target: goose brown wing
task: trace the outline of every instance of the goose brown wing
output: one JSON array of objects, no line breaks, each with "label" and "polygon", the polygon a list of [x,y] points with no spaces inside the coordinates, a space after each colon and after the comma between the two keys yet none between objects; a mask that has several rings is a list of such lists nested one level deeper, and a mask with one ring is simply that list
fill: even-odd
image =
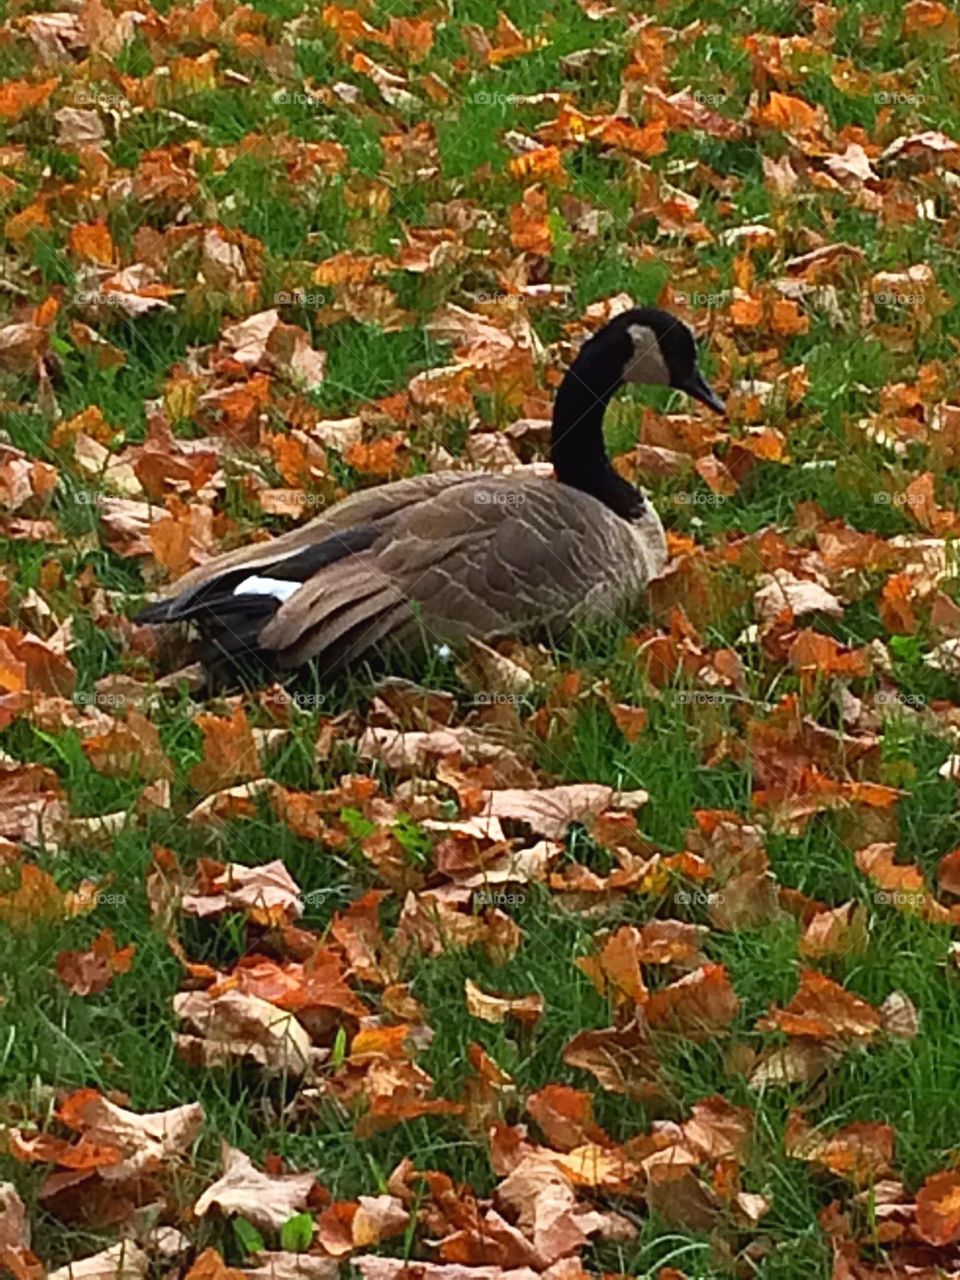
[{"label": "goose brown wing", "polygon": [[355,529],[388,522],[404,509],[430,499],[451,487],[471,481],[474,477],[463,473],[441,472],[411,477],[355,493],[342,500],[308,523],[270,540],[251,544],[223,554],[188,572],[171,587],[168,598],[185,596],[199,587],[236,569],[267,572],[276,565],[335,535]]},{"label": "goose brown wing", "polygon": [[445,490],[400,512],[369,549],[324,568],[279,608],[260,634],[262,648],[275,652],[285,668],[319,657],[321,671],[358,656],[366,649],[385,640],[404,641],[420,631],[438,641],[470,635],[485,639],[567,625],[580,615],[618,608],[648,577],[629,525],[588,495],[545,479],[483,476]]}]

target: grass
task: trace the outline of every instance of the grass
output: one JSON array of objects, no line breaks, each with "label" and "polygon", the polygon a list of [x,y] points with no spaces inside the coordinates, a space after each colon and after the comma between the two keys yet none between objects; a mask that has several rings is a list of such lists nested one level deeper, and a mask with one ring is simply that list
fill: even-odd
[{"label": "grass", "polygon": [[[327,378],[311,399],[322,417],[352,414],[452,358],[421,326],[446,301],[470,308],[476,292],[496,287],[509,258],[485,259],[491,227],[506,227],[524,185],[510,174],[506,133],[531,133],[553,113],[549,102],[515,99],[562,92],[586,114],[611,113],[639,42],[622,4],[593,21],[571,0],[552,7],[511,0],[503,8],[524,35],[546,37],[532,52],[490,67],[475,56],[471,23],[493,33],[500,5],[469,0],[450,15],[422,5],[371,4],[362,13],[374,28],[412,12],[437,22],[433,51],[410,75],[436,74],[450,97],[391,110],[312,8],[271,0],[254,6],[273,49],[292,20],[297,30],[279,71],[218,36],[217,86],[120,114],[105,146],[115,172],[134,173],[155,148],[174,149],[188,195],[97,198],[75,146],[53,143],[50,111],[10,122],[10,145],[23,148],[4,218],[42,198],[52,223],[6,251],[13,285],[0,299],[1,323],[52,294],[60,300],[50,369],[63,419],[97,404],[126,444],[139,442],[170,377],[245,311],[230,297],[205,298],[196,252],[167,260],[168,278],[185,291],[170,314],[96,324],[126,360],[104,371],[74,341],[80,263],[67,249],[71,223],[104,217],[126,264],[149,238],[195,222],[245,234],[263,245],[260,310],[281,286],[308,290],[315,265],[337,252],[391,255],[409,227],[444,226],[457,200],[483,215],[463,236],[470,258],[417,277],[393,270],[384,277],[416,322],[396,333],[351,320],[327,326],[310,306],[283,310],[328,354]],[[918,445],[896,458],[860,430],[887,384],[915,382],[925,364],[955,373],[960,315],[946,188],[926,192],[936,217],[883,217],[840,185],[802,183],[793,196],[772,195],[761,162],[797,154],[778,131],[735,141],[675,130],[666,153],[648,161],[588,146],[563,152],[566,187],[546,187],[556,252],[537,269],[571,291],[562,309],[532,312],[540,340],[551,342],[590,305],[621,291],[652,304],[667,285],[722,297],[743,271],[732,228],[758,222],[777,229],[777,248],[752,255],[757,280],[765,286],[785,274],[785,261],[821,243],[847,242],[864,252],[835,283],[835,311],[815,308],[809,331],[791,339],[731,333],[724,300],[697,318],[729,339],[724,362],[731,378],[763,377],[774,340],[782,368],[804,364],[810,387],[800,407],[769,419],[790,441],[785,461],[758,463],[733,496],[717,497],[697,478],[651,478],[648,484],[669,528],[711,549],[775,524],[794,548],[812,544],[797,528],[798,504],[818,503],[823,518],[887,538],[917,532],[906,507],[877,499],[931,468],[943,506],[955,506],[959,470]],[[816,817],[801,833],[771,832],[765,842],[776,881],[833,907],[853,898],[868,909],[867,950],[822,962],[823,971],[875,1004],[899,990],[919,1009],[920,1035],[849,1053],[823,1086],[759,1093],[730,1071],[725,1042],[659,1041],[667,1095],[659,1109],[603,1092],[585,1072],[563,1064],[563,1046],[579,1031],[609,1026],[614,1012],[573,961],[594,953],[597,929],[681,914],[706,924],[706,912],[649,891],[613,897],[595,919],[537,885],[512,912],[523,942],[509,963],[496,965],[481,947],[452,948],[405,974],[434,1034],[418,1061],[435,1079],[437,1097],[459,1098],[470,1075],[466,1048],[476,1040],[514,1080],[518,1099],[555,1081],[592,1091],[598,1119],[621,1142],[717,1093],[754,1110],[757,1136],[741,1184],[772,1202],[757,1232],[704,1234],[643,1214],[633,1243],[591,1245],[587,1268],[646,1276],[674,1266],[694,1280],[746,1273],[767,1280],[827,1280],[832,1262],[818,1212],[845,1189],[784,1153],[784,1129],[792,1106],[826,1129],[882,1119],[896,1127],[896,1168],[912,1191],[960,1150],[960,987],[948,930],[882,904],[852,858],[857,842],[838,817]],[[181,818],[196,799],[186,774],[203,756],[195,703],[185,696],[157,703],[150,713],[174,767],[172,812],[135,815],[143,779],[97,773],[74,730],[56,731],[19,719],[0,731],[4,755],[54,770],[78,818],[122,811],[129,816],[116,838],[24,853],[68,889],[87,876],[108,884],[110,900],[69,922],[0,921],[0,1113],[6,1121],[49,1116],[54,1097],[79,1086],[119,1092],[139,1111],[200,1100],[207,1116],[202,1136],[173,1193],[183,1211],[218,1174],[221,1139],[262,1161],[272,1152],[316,1175],[337,1199],[377,1193],[405,1156],[488,1195],[497,1183],[486,1140],[452,1117],[417,1119],[359,1142],[337,1108],[299,1101],[295,1084],[240,1068],[194,1071],[175,1054],[173,1001],[184,972],[151,918],[144,877],[157,844],[171,846],[185,869],[208,857],[254,865],[281,857],[305,893],[322,890],[301,923],[323,936],[335,912],[379,881],[363,855],[297,837],[263,805],[254,817],[202,829]],[[565,638],[555,661],[649,710],[647,731],[628,743],[601,698],[585,697],[528,749],[545,779],[647,790],[641,830],[665,854],[684,850],[696,809],[750,811],[753,762],[709,749],[744,737],[743,706],[734,699],[706,709],[649,686],[623,628]],[[956,54],[901,35],[902,9],[886,0],[859,0],[836,13],[835,47],[815,49],[776,86],[821,107],[835,132],[879,143],[922,130],[959,131]],[[116,597],[135,598],[145,586],[137,564],[107,546],[85,486],[51,444],[55,423],[30,380],[0,373],[5,440],[62,470],[52,510],[65,536],[57,545],[5,539],[7,574],[44,591],[57,617],[73,615],[78,690],[130,666],[120,632],[92,622],[74,584],[84,572]],[[742,7],[665,0],[655,19],[670,35],[669,92],[688,87],[731,121],[745,118],[755,84],[745,40],[755,32],[810,38],[812,10],[759,0]],[[953,748],[945,737],[895,714],[883,728],[883,769],[907,792],[897,806],[899,859],[917,862],[933,882],[938,859],[960,843],[955,787],[938,773]],[[725,965],[742,1005],[731,1037],[756,1049],[771,1042],[753,1024],[796,990],[798,926],[780,917],[756,928],[707,934],[707,958]],[[925,324],[897,309],[880,316],[911,331],[904,350],[861,321],[872,274],[928,263],[945,300]],[[774,702],[801,686],[747,639],[752,589],[707,621],[704,642],[738,647],[749,699]],[[30,1208],[36,1251],[51,1268],[96,1249],[112,1233],[64,1226],[38,1200],[43,1171],[0,1154],[0,1175],[14,1179]],[[85,947],[106,927],[137,948],[134,967],[97,996],[71,997],[53,970],[59,951]],[[318,715],[306,716],[268,762],[268,774],[289,787],[316,792],[367,766],[339,747],[328,762],[313,758]],[[919,634],[891,649],[899,689],[926,702],[956,698],[956,680],[923,664],[935,638],[922,618]],[[478,1022],[463,1007],[466,978],[491,991],[542,995],[546,1014],[529,1032]],[[191,959],[228,965],[252,943],[243,918],[181,929]],[[114,67],[142,86],[172,57],[198,57],[209,41],[152,43],[140,34],[115,56]],[[816,624],[853,647],[888,638],[876,604],[882,573],[835,619]],[[613,451],[631,449],[647,413],[675,404],[669,393],[646,388],[621,397],[607,421]],[[291,184],[283,141],[342,144],[346,166]],[[696,197],[701,240],[670,230],[651,196],[650,176]],[[323,717],[371,710],[375,681],[361,671],[324,692]],[[461,453],[465,425],[436,414],[416,423],[417,467],[432,442]],[[0,47],[0,79],[32,75],[30,47],[13,20]],[[226,1221],[190,1222],[190,1239],[242,1261],[240,1242]],[[389,138],[424,124],[432,131],[424,157],[389,168]],[[576,830],[566,856],[608,873],[611,856]],[[449,665],[436,662],[426,682],[455,691],[463,714],[470,697]],[[807,707],[836,724],[837,687],[829,680]],[[595,239],[568,232],[576,207],[599,212]],[[489,426],[524,414],[493,399],[483,403]],[[175,425],[184,440],[207,430],[189,417]],[[597,62],[587,74],[567,60],[587,49]],[[0,868],[0,892],[18,883],[17,865]],[[870,87],[844,91],[841,63]],[[252,524],[239,482],[232,516]],[[399,69],[390,52],[364,43],[367,55]],[[328,92],[333,84],[352,86],[358,106]],[[278,102],[308,83],[315,101]],[[400,913],[395,895],[383,907],[388,932]],[[49,590],[44,565],[62,568],[62,586]],[[331,456],[347,486],[365,479]],[[254,724],[268,725],[249,694],[244,702]],[[250,142],[255,133],[274,147],[268,158]],[[902,185],[896,194],[916,204],[919,188]],[[704,364],[722,358],[708,337]]]}]

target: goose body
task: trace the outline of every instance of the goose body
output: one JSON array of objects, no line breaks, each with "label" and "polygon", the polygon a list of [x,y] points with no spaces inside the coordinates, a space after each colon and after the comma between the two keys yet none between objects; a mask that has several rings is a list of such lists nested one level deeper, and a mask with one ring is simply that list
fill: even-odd
[{"label": "goose body", "polygon": [[175,585],[174,593],[144,610],[138,620],[158,624],[189,621],[197,625],[217,660],[282,672],[314,663],[323,676],[384,646],[557,633],[579,619],[628,614],[667,560],[662,523],[645,496],[614,472],[603,448],[602,421],[608,400],[625,380],[671,382],[717,408],[723,406],[698,372],[693,336],[682,322],[662,311],[638,310],[621,314],[585,344],[557,393],[551,451],[556,477],[538,475],[532,467],[509,473],[437,473],[411,477],[351,495],[311,522],[275,539],[227,553],[191,571]]}]

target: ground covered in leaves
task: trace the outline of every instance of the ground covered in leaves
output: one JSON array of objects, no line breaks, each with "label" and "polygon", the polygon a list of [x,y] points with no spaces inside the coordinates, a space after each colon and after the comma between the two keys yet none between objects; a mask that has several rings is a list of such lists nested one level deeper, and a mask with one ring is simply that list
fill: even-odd
[{"label": "ground covered in leaves", "polygon": [[[487,1],[343,4],[23,0],[0,26],[0,208],[5,236],[0,294],[0,947],[0,1266],[19,1280],[43,1277],[329,1280],[356,1267],[364,1280],[581,1280],[586,1275],[852,1280],[960,1275],[960,816],[960,584],[952,546],[960,528],[958,17],[939,1],[780,4]],[[129,620],[142,597],[221,549],[294,526],[355,488],[442,467],[506,468],[543,459],[553,392],[581,337],[627,305],[657,302],[686,317],[705,337],[705,366],[730,406],[722,421],[656,390],[625,394],[608,416],[617,467],[652,490],[668,528],[672,560],[642,616],[548,650],[509,644],[315,686],[203,699],[187,659]]]}]

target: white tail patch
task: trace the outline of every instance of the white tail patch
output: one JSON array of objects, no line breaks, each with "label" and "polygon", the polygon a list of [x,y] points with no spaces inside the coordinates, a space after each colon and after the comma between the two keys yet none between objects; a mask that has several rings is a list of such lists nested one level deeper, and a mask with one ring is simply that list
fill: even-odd
[{"label": "white tail patch", "polygon": [[297,581],[281,580],[253,575],[240,583],[234,591],[235,595],[251,594],[271,596],[282,603],[289,599],[303,584]]}]

